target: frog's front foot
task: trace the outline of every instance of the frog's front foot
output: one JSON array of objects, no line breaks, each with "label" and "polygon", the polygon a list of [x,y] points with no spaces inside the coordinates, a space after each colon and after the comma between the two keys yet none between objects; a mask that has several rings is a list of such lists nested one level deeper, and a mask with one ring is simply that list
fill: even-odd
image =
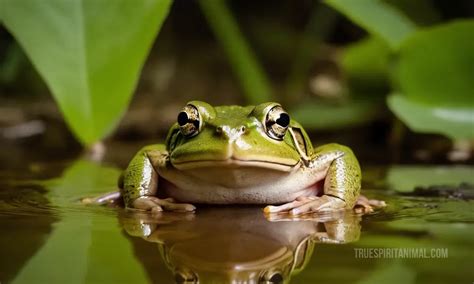
[{"label": "frog's front foot", "polygon": [[193,212],[196,208],[192,204],[180,203],[176,203],[174,199],[170,198],[160,199],[156,197],[148,196],[143,196],[136,199],[132,202],[132,207],[138,209],[147,211],[151,211],[153,213],[164,211],[185,212]]},{"label": "frog's front foot", "polygon": [[274,213],[287,212],[293,215],[297,215],[314,212],[326,212],[337,211],[342,210],[346,208],[346,202],[339,198],[332,196],[328,195],[324,195],[320,197],[315,196],[305,197],[298,197],[295,201],[291,202],[278,206],[268,206],[264,208],[264,213]]},{"label": "frog's front foot", "polygon": [[358,198],[354,207],[354,210],[358,213],[370,213],[374,211],[374,209],[382,208],[386,206],[386,204],[383,200],[369,199],[361,194]]}]

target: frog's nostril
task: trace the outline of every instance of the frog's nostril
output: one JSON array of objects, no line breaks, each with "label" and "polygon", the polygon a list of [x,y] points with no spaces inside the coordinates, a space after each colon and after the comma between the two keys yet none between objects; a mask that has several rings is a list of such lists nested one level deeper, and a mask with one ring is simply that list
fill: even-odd
[{"label": "frog's nostril", "polygon": [[245,126],[241,126],[240,131],[241,133],[245,133],[246,131],[246,127]]}]

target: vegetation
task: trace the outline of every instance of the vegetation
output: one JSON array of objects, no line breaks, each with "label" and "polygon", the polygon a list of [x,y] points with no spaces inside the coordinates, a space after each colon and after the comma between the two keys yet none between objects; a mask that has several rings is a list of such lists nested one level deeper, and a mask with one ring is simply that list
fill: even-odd
[{"label": "vegetation", "polygon": [[[327,3],[347,16],[371,33],[371,38],[363,42],[362,46],[355,46],[345,51],[351,57],[346,60],[346,70],[348,74],[362,80],[366,77],[389,77],[388,81],[392,82],[391,93],[387,98],[388,105],[395,115],[415,131],[422,132],[441,133],[457,139],[474,137],[474,101],[471,96],[474,92],[474,82],[470,79],[474,74],[474,42],[468,38],[474,27],[474,20],[461,20],[450,23],[442,23],[429,27],[419,28],[409,19],[384,2],[376,0],[363,0],[367,4],[361,6],[360,2],[344,0],[328,0]],[[376,57],[382,64],[366,71],[363,66],[372,60]]]},{"label": "vegetation", "polygon": [[20,44],[48,86],[60,108],[68,125],[79,140],[85,145],[91,145],[112,132],[126,109],[137,83],[144,62],[150,48],[169,10],[171,0],[135,1],[122,0],[110,2],[106,1],[89,1],[85,0],[73,1],[54,0],[50,1],[34,0],[23,1],[4,1],[1,17],[5,26]]},{"label": "vegetation", "polygon": [[[474,43],[470,36],[474,27],[474,20],[460,20],[452,22],[441,22],[429,13],[435,14],[428,0],[415,3],[374,0],[326,0],[325,4],[346,16],[369,33],[367,37],[345,49],[338,63],[343,71],[344,85],[339,94],[344,99],[333,101],[322,99],[288,99],[293,96],[298,97],[298,77],[307,76],[307,57],[318,45],[309,39],[320,38],[333,24],[328,7],[317,6],[318,12],[314,13],[301,44],[301,54],[295,54],[293,69],[288,78],[286,93],[275,90],[250,45],[246,40],[225,1],[201,1],[200,6],[211,28],[225,51],[239,81],[247,103],[256,103],[272,99],[292,102],[292,113],[306,126],[316,128],[333,128],[364,123],[375,119],[385,102],[395,116],[416,132],[440,133],[455,139],[474,138],[474,101],[471,96],[474,92]],[[53,0],[49,1],[35,0],[11,1],[2,1],[0,19],[24,50],[48,86],[72,131],[83,144],[88,146],[102,139],[113,131],[129,103],[148,52],[170,8],[171,0],[143,0],[137,1],[119,0],[112,2],[80,0],[74,1]],[[410,5],[421,5],[420,13],[408,13]],[[318,111],[318,120],[314,119],[314,112]]]}]

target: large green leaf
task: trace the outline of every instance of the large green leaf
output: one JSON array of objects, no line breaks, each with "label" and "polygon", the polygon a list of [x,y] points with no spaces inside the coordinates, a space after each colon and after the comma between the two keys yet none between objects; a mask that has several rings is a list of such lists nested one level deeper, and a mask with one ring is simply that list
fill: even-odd
[{"label": "large green leaf", "polygon": [[401,93],[412,100],[429,104],[433,106],[468,107],[474,107],[474,39],[473,35],[474,27],[474,20],[464,20],[436,26],[419,31],[405,41],[400,48],[399,63],[396,72],[396,77],[400,86]]},{"label": "large green leaf", "polygon": [[401,93],[388,97],[388,103],[391,110],[414,131],[439,133],[447,135],[453,138],[474,138],[474,41],[472,35],[474,28],[474,21],[464,20],[437,26],[420,31],[414,34],[403,43],[400,50],[399,61],[395,74]]},{"label": "large green leaf", "polygon": [[[446,135],[453,138],[461,139],[474,137],[474,110],[472,106],[458,107],[448,107],[441,105],[437,108],[423,103],[419,103],[399,94],[395,94],[387,97],[388,106],[397,116],[401,120],[411,129],[418,132],[431,133],[438,133]],[[446,98],[449,99],[449,93]]]},{"label": "large green leaf", "polygon": [[380,96],[385,95],[389,85],[389,78],[391,51],[388,45],[382,40],[376,37],[368,37],[349,46],[345,49],[341,60],[341,64],[350,87],[351,92],[366,94],[374,94]]},{"label": "large green leaf", "polygon": [[393,6],[401,11],[416,24],[420,26],[426,26],[434,24],[441,21],[441,16],[439,10],[435,8],[435,3],[431,0],[415,0],[417,1],[409,0],[382,0],[385,2]]},{"label": "large green leaf", "polygon": [[372,34],[382,38],[387,42],[392,49],[396,50],[400,45],[402,41],[416,29],[415,24],[402,13],[391,5],[380,0],[325,0],[326,3],[346,16]]},{"label": "large green leaf", "polygon": [[104,137],[112,131],[126,108],[136,85],[144,60],[159,29],[168,12],[171,0],[116,0],[112,1],[88,0],[7,0],[2,2],[2,15],[3,23],[21,45],[49,87],[74,134],[85,144],[89,145]]}]

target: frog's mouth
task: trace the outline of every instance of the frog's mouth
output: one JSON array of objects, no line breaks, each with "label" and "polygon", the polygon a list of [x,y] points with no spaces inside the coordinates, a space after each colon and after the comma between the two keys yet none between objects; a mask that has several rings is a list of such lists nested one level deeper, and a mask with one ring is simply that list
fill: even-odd
[{"label": "frog's mouth", "polygon": [[255,159],[253,160],[245,160],[234,157],[229,157],[231,158],[219,160],[203,160],[181,161],[175,161],[171,160],[172,165],[176,168],[180,170],[190,170],[202,168],[258,168],[267,169],[286,172],[290,172],[294,170],[299,168],[301,164],[299,161],[296,162],[292,160],[278,160],[280,161],[262,160]]}]

